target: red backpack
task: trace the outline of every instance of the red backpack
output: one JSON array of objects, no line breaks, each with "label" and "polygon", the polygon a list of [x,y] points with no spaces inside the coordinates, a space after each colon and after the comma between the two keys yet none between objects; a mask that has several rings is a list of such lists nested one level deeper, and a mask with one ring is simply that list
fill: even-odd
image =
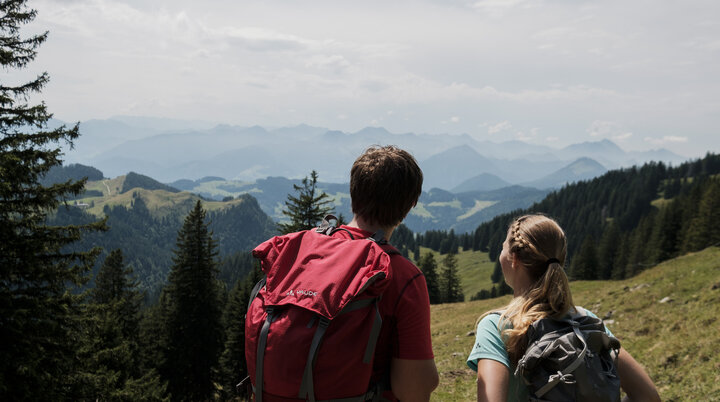
[{"label": "red backpack", "polygon": [[378,384],[371,384],[375,347],[382,324],[378,303],[391,278],[390,255],[398,252],[373,239],[383,235],[379,233],[366,240],[359,240],[331,237],[338,230],[327,222],[334,217],[328,216],[319,228],[275,237],[261,244],[252,253],[260,261],[266,277],[257,284],[250,299],[245,326],[245,355],[256,401],[281,401],[296,400],[325,401],[341,399],[345,402],[378,400],[382,391]]}]

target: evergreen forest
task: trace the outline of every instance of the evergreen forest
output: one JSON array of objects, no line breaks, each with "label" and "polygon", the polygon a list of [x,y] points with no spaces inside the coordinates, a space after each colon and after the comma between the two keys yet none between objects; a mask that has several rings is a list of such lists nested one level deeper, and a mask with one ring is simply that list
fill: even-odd
[{"label": "evergreen forest", "polygon": [[[661,163],[649,163],[642,166],[611,171],[592,180],[569,184],[528,208],[500,215],[482,224],[474,232],[457,235],[452,231],[428,231],[402,243],[402,247],[409,248],[419,261],[421,246],[443,254],[457,253],[459,249],[485,251],[492,261],[496,262],[507,234],[507,228],[514,218],[531,213],[540,213],[554,217],[565,231],[568,241],[568,259],[565,266],[572,280],[625,279],[661,262],[684,254],[720,244],[720,231],[716,223],[720,217],[720,155],[709,153],[705,157],[672,167]],[[498,262],[491,279],[497,286],[474,295],[469,295],[471,299],[482,299],[510,292],[503,280]]]}]

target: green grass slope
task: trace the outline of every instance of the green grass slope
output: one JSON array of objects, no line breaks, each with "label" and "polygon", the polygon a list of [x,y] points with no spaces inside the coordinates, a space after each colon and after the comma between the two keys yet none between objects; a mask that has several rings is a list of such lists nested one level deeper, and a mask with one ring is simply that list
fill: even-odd
[{"label": "green grass slope", "polygon": [[[458,273],[465,298],[465,300],[470,300],[471,297],[483,289],[489,290],[493,285],[490,279],[495,263],[489,259],[487,252],[468,250],[466,251],[460,251],[457,255]],[[420,247],[421,256],[427,253],[433,253],[435,260],[438,263],[437,270],[438,277],[442,275],[443,267],[443,258],[446,256],[425,247]]]},{"label": "green grass slope", "polygon": [[[601,317],[608,316],[607,325],[624,346],[646,369],[657,386],[663,401],[720,401],[720,287],[720,247],[710,248],[667,261],[632,278],[621,281],[580,281],[571,283],[575,303],[591,310]],[[467,401],[476,399],[475,373],[467,368],[465,360],[474,342],[474,335],[469,335],[478,316],[488,310],[502,306],[510,300],[510,295],[501,298],[463,303],[436,305],[431,307],[433,344],[440,377],[440,385],[432,397],[432,401]]]},{"label": "green grass slope", "polygon": [[[166,216],[174,211],[181,210],[183,214],[192,209],[196,201],[200,199],[197,195],[189,192],[173,192],[162,189],[147,189],[136,187],[122,192],[122,188],[126,187],[125,176],[120,176],[113,179],[108,179],[97,181],[87,181],[85,188],[96,193],[102,193],[102,196],[79,196],[77,201],[89,204],[88,212],[98,216],[104,216],[103,210],[104,206],[119,206],[130,207],[135,196],[142,198],[151,213],[158,218]],[[228,201],[212,201],[202,200],[203,208],[209,211],[220,210],[241,203],[239,199]]]}]

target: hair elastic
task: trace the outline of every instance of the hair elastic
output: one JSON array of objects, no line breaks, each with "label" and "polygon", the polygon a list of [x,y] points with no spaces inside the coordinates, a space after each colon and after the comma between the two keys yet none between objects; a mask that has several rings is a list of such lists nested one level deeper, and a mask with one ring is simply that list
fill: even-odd
[{"label": "hair elastic", "polygon": [[560,261],[558,259],[554,258],[549,258],[551,259],[548,259],[546,263],[548,266],[553,263],[557,263],[560,264]]}]

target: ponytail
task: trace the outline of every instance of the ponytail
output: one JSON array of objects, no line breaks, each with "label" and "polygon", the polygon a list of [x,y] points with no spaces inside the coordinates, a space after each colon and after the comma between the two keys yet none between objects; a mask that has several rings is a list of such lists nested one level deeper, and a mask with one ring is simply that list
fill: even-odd
[{"label": "ponytail", "polygon": [[567,276],[563,268],[566,252],[566,242],[564,232],[554,220],[542,215],[528,215],[517,219],[510,227],[508,238],[510,250],[518,261],[527,271],[533,283],[524,293],[514,298],[506,307],[500,318],[501,336],[505,344],[511,363],[515,366],[527,347],[527,330],[533,322],[547,317],[560,318],[569,312],[574,306]]}]

